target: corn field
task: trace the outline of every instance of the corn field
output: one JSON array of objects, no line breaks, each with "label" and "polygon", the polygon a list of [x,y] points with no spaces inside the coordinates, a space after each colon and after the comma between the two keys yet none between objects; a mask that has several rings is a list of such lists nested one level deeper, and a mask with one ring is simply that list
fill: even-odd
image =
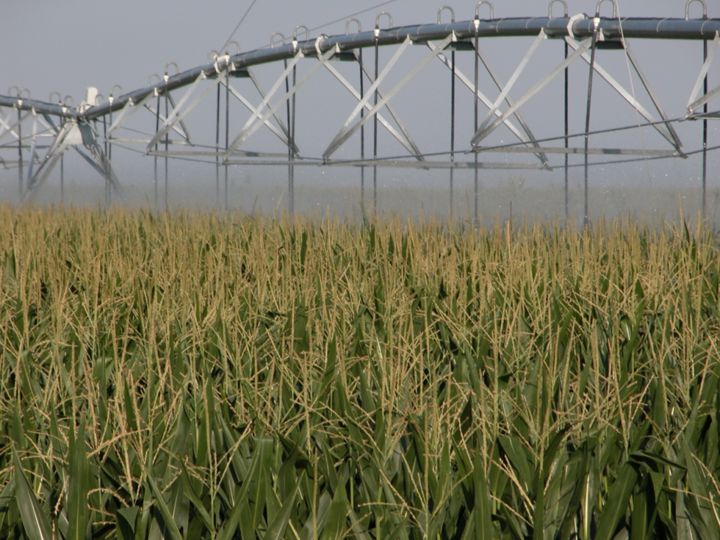
[{"label": "corn field", "polygon": [[653,230],[629,221],[576,230],[551,224],[481,230],[434,221],[309,219],[279,220],[226,214],[0,207],[0,539],[434,540],[581,540],[720,539],[720,337],[718,237],[710,231],[673,226]]}]

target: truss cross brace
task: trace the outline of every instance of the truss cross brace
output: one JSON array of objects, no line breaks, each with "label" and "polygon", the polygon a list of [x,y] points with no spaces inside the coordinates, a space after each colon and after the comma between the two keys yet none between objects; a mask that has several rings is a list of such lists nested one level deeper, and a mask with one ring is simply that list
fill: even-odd
[{"label": "truss cross brace", "polygon": [[[504,123],[509,130],[522,142],[533,148],[541,148],[537,142],[531,142],[536,139],[518,112],[515,115],[527,135],[526,137],[508,118]],[[467,76],[460,71],[457,66],[454,66],[456,75],[471,92],[474,92],[474,85]],[[502,91],[502,87],[497,77],[479,50],[476,53],[485,66],[500,91]],[[478,99],[486,105],[489,109],[494,105],[478,88],[477,95]],[[451,70],[453,69],[453,62],[444,54],[439,54],[438,59]],[[535,152],[536,156],[547,166],[547,157],[541,152]],[[506,98],[507,105],[512,107],[513,103],[510,98]],[[430,49],[434,51],[435,47],[432,42],[427,42]],[[502,113],[496,109],[494,113],[496,117],[502,116]]]},{"label": "truss cross brace", "polygon": [[149,92],[140,102],[136,104],[130,99],[121,110],[120,114],[108,130],[106,135],[108,136],[126,122],[140,110],[141,110],[148,101],[157,95],[155,92]]},{"label": "truss cross brace", "polygon": [[[676,145],[676,141],[669,130],[663,129],[664,125],[657,123],[657,119],[650,113],[624,88],[603,68],[596,61],[594,65],[595,71],[622,97],[649,123],[672,145],[682,154],[682,150]],[[580,44],[570,38],[566,38],[567,43],[578,52]],[[591,64],[591,58],[587,53],[583,53],[582,57],[585,62]]]},{"label": "truss cross brace", "polygon": [[[419,161],[424,160],[419,150],[412,142],[402,135],[378,112],[378,120],[393,136],[400,144],[417,157]],[[325,66],[338,80],[358,101],[362,101],[362,97],[358,91],[328,62]],[[370,110],[372,107],[366,101],[365,108]]]},{"label": "truss cross brace", "polygon": [[14,129],[25,120],[31,113],[29,111],[22,116],[16,122],[10,125],[8,121],[4,115],[4,113],[0,113],[0,123],[4,129],[0,131],[0,140],[10,133],[17,139],[19,138],[18,133]]},{"label": "truss cross brace", "polygon": [[588,38],[580,44],[575,52],[562,62],[534,86],[512,106],[503,113],[501,117],[497,119],[485,128],[479,128],[471,141],[471,145],[475,146],[485,138],[508,118],[512,115],[542,89],[553,79],[567,67],[579,58],[592,45],[592,38]]},{"label": "truss cross brace", "polygon": [[[143,106],[155,116],[159,117],[160,121],[165,122],[166,118],[161,114],[153,107],[150,105],[146,104]],[[187,132],[183,132],[183,130],[176,125],[171,129],[184,138],[185,140],[189,142],[189,135]]]},{"label": "truss cross brace", "polygon": [[[289,99],[335,54],[336,48],[333,47],[324,54],[319,57],[319,62],[310,69],[301,80],[296,83],[282,98],[271,107],[269,111],[256,121],[257,113],[250,118],[243,129],[233,142],[224,155],[225,160],[244,142],[254,133]],[[261,107],[257,108],[259,112],[264,106],[276,89],[280,86],[281,81],[289,74],[289,70],[293,67],[302,56],[300,52],[289,65],[275,85]]]},{"label": "truss cross brace", "polygon": [[720,33],[717,32],[711,48],[694,87],[687,108],[687,117],[691,116],[698,109],[719,95],[720,95],[720,85],[705,95],[698,99],[697,98],[701,90],[703,82],[708,73],[710,67],[713,61],[719,45],[720,45]]},{"label": "truss cross brace", "polygon": [[57,134],[51,146],[36,172],[28,181],[26,187],[22,200],[23,202],[32,197],[37,189],[42,186],[69,145],[72,139],[71,133],[75,131],[74,135],[80,137],[79,129],[76,123],[72,122],[67,122],[61,129],[55,128]]},{"label": "truss cross brace", "polygon": [[[277,114],[277,110],[273,115],[280,129],[285,136],[284,144],[287,146],[287,142],[290,138],[289,130],[285,125],[281,117]],[[249,68],[246,69],[252,82],[255,87],[263,100],[267,97],[261,86],[253,71]],[[294,151],[296,155],[299,154],[299,149],[295,144]],[[257,118],[261,118],[261,114],[258,114]]]},{"label": "truss cross brace", "polygon": [[207,94],[219,84],[222,78],[220,75],[198,96],[180,112],[181,109],[201,80],[205,78],[204,72],[202,73],[190,87],[169,115],[164,124],[155,135],[146,148],[149,153],[155,145],[168,133],[173,126],[179,122],[193,110]]},{"label": "truss cross brace", "polygon": [[[249,110],[254,114],[259,110],[255,108],[250,101],[246,99],[243,95],[227,82],[223,81],[221,84],[225,85],[233,96],[237,99]],[[267,119],[264,123],[272,133],[276,135],[280,141],[282,141],[284,145],[288,146],[288,140],[286,135],[277,128]],[[297,155],[298,151],[296,146],[295,152]]]},{"label": "truss cross brace", "polygon": [[671,142],[677,151],[683,155],[682,148],[682,144],[677,133],[672,125],[652,87],[643,72],[637,59],[628,44],[626,44],[625,49],[629,59],[642,82],[658,113],[666,123],[665,125],[672,138]]},{"label": "truss cross brace", "polygon": [[454,36],[451,34],[444,40],[440,44],[437,49],[433,51],[426,57],[376,104],[370,111],[370,112],[348,129],[348,127],[373,94],[379,85],[390,70],[399,55],[410,42],[408,37],[399,50],[369,90],[363,101],[358,105],[328,148],[323,154],[323,158],[326,160],[347,140],[356,132],[384,106],[388,102],[413,78],[433,60],[452,40]]},{"label": "truss cross brace", "polygon": [[510,91],[527,65],[542,41],[548,38],[544,30],[541,30],[537,37],[518,66],[508,82],[503,89],[501,87],[501,93],[487,114],[480,126],[478,131],[482,131],[490,122],[494,114],[500,106],[507,98]]},{"label": "truss cross brace", "polygon": [[[425,159],[417,146],[402,123],[389,102],[386,105],[388,112],[406,139],[413,149],[412,153],[417,157],[418,161],[425,161]],[[362,61],[360,63],[360,56],[355,52],[356,61],[360,64],[362,71],[368,79],[372,85],[375,81],[373,76]],[[378,96],[381,100],[384,97],[378,86],[377,91]],[[380,118],[379,113],[377,118]]]}]

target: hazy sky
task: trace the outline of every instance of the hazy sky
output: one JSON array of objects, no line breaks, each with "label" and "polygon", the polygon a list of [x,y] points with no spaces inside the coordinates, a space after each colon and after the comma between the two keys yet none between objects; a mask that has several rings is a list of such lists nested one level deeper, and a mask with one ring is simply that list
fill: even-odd
[{"label": "hazy sky", "polygon": [[[151,74],[162,74],[167,62],[175,61],[182,71],[205,63],[208,51],[222,47],[252,0],[211,1],[86,0],[4,0],[0,28],[0,93],[5,94],[11,85],[29,89],[35,99],[46,100],[53,91],[72,96],[77,105],[88,86],[94,86],[107,97],[112,85],[119,84],[125,92],[146,86]],[[244,51],[268,45],[271,33],[281,32],[290,37],[296,25],[303,24],[314,30],[311,35],[345,33],[345,17],[376,5],[382,0],[306,0],[302,2],[258,0],[234,37]],[[423,152],[448,150],[449,72],[436,62],[392,101]],[[702,63],[700,43],[635,41],[631,44],[670,117],[681,116]],[[325,72],[299,92],[298,140],[305,155],[320,155],[355,105],[351,97]],[[522,110],[537,137],[559,135],[562,124],[561,77]],[[669,177],[694,182],[698,179],[698,160],[634,164],[619,174],[619,168],[593,174],[605,182]],[[396,26],[436,22],[440,2],[424,0],[397,0],[358,16],[365,30],[372,29],[378,11],[389,10]],[[600,80],[596,88],[592,126],[596,129],[636,123],[637,115]],[[503,81],[507,81],[533,39],[484,39],[481,45]],[[617,0],[621,16],[684,17],[685,0]],[[562,59],[562,42],[543,44],[511,95],[516,98]],[[580,61],[571,68],[571,132],[583,131],[588,67]],[[636,76],[630,81],[625,55],[603,51],[598,60],[648,108],[652,107]],[[668,149],[668,145],[652,130],[644,129],[617,136],[597,137],[592,143],[598,145]],[[495,0],[495,17],[547,16],[546,0]],[[466,148],[472,133],[472,94],[458,85],[457,148]],[[148,178],[152,160],[142,157],[115,163],[122,179]],[[700,148],[700,123],[687,123],[677,126],[687,150]],[[424,47],[411,47],[403,59],[404,65],[383,87],[388,88],[428,52]],[[455,9],[457,21],[473,19],[476,2],[445,1]],[[595,0],[568,0],[570,14],[595,14]],[[257,150],[278,142],[269,135],[258,132],[245,148]],[[268,88],[281,71],[280,65],[256,69],[260,78]],[[265,172],[239,171],[238,177],[283,178],[284,171]],[[383,132],[380,139],[381,155],[392,155],[399,150]],[[458,66],[472,76],[472,56],[459,53]],[[198,108],[196,123],[213,114],[213,101]],[[1,185],[17,185],[16,172],[0,171]],[[494,100],[498,92],[485,75],[480,87]],[[345,76],[357,83],[356,67],[339,65]],[[711,87],[720,82],[720,62],[710,71]],[[710,0],[709,17],[720,17],[720,2]],[[711,145],[720,144],[720,134],[711,122]],[[384,175],[391,179],[410,178],[409,173],[397,171]],[[318,178],[317,169],[298,173],[299,178]],[[487,178],[503,181],[510,173],[487,174]],[[524,178],[549,178],[547,173],[525,173]],[[499,129],[494,145],[509,142]],[[80,162],[77,174],[95,174]],[[327,179],[342,178],[340,174],[323,169]],[[212,132],[212,123],[207,121],[196,130]],[[392,49],[381,52],[381,64],[389,59]],[[430,179],[445,179],[446,172],[427,175]],[[609,16],[611,7],[608,1],[603,6],[603,14]],[[182,168],[184,176],[195,178],[190,168]],[[695,18],[701,13],[697,3],[691,12]],[[506,157],[495,155],[490,159],[501,162]],[[328,26],[322,26],[338,18],[342,21]],[[575,170],[572,182],[581,181]],[[133,164],[144,167],[140,174]]]},{"label": "hazy sky", "polygon": [[[105,94],[113,84],[120,84],[126,91],[146,85],[149,75],[162,72],[167,61],[176,61],[182,70],[204,63],[207,52],[222,46],[250,4],[251,0],[193,0],[180,2],[176,0],[4,0],[0,28],[0,92],[5,93],[10,85],[28,88],[38,99],[46,99],[52,90],[82,98],[86,86],[95,86]],[[258,0],[234,38],[244,51],[267,45],[271,34],[278,31],[291,35],[294,27],[300,23],[313,28],[380,3],[382,0],[305,0],[301,2],[284,0]],[[373,26],[376,13],[384,9],[393,14],[395,26],[435,22],[441,3],[431,0],[399,0],[357,17],[366,29]],[[683,17],[685,4],[684,0],[618,0],[621,16]],[[495,17],[542,16],[548,12],[545,0],[495,0]],[[447,1],[455,9],[458,20],[473,19],[475,2]],[[596,4],[594,0],[568,0],[570,14],[594,13]],[[317,31],[329,34],[345,32],[343,21]],[[709,16],[720,17],[720,6],[715,0],[709,0]],[[610,5],[607,1],[602,10],[609,13]]]}]

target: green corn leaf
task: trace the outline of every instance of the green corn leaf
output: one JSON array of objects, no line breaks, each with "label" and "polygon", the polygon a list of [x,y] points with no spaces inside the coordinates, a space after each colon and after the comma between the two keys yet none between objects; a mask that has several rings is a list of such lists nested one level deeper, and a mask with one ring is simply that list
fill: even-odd
[{"label": "green corn leaf", "polygon": [[170,490],[170,500],[168,508],[173,518],[173,522],[177,525],[178,529],[181,533],[187,533],[189,524],[189,518],[190,504],[189,500],[185,495],[185,486],[182,478],[176,478]]},{"label": "green corn leaf", "polygon": [[146,468],[146,477],[152,493],[153,495],[154,503],[158,509],[163,519],[166,530],[172,540],[183,540],[182,534],[180,532],[176,523],[175,523],[173,514],[168,507],[166,503],[163,495],[153,477],[153,473],[152,468],[148,465]]},{"label": "green corn leaf", "polygon": [[362,524],[361,520],[353,509],[350,509],[349,514],[352,530],[354,535],[360,540],[371,540],[370,536],[367,532],[367,528]]},{"label": "green corn leaf", "polygon": [[[237,526],[244,515],[243,524],[249,523],[248,491],[251,484],[258,486],[263,485],[259,478],[260,473],[263,466],[272,454],[272,440],[263,436],[257,442],[248,475],[239,492],[236,496],[236,503],[231,514],[217,535],[217,540],[230,540],[234,537]],[[255,498],[256,508],[261,503]]]},{"label": "green corn leaf", "polygon": [[84,421],[81,421],[76,441],[72,428],[70,432],[69,442],[70,446],[70,477],[68,493],[68,513],[69,531],[66,540],[84,540],[88,524],[89,512],[87,500],[90,483],[90,470],[87,457],[86,449]]},{"label": "green corn leaf", "polygon": [[[316,509],[316,522],[318,530],[323,530],[327,521],[333,501],[333,498],[328,491],[324,491],[318,501]],[[311,516],[310,519],[307,519],[303,528],[299,535],[301,540],[311,540],[318,537],[315,534],[314,529],[315,523],[312,522],[314,521]]]},{"label": "green corn leaf", "polygon": [[123,391],[125,413],[129,429],[134,432],[138,432],[138,427],[137,418],[134,405],[134,402],[131,396],[128,381],[124,385],[124,393]]},{"label": "green corn leaf", "polygon": [[[647,512],[648,508],[647,501],[647,495],[645,489],[641,488],[633,497],[633,506],[631,522],[630,540],[647,540],[649,532],[649,525]],[[643,483],[646,489],[650,487],[650,483]]]},{"label": "green corn leaf", "polygon": [[125,507],[117,510],[116,515],[116,525],[120,540],[135,540],[136,536],[135,531],[138,514],[140,509],[137,507]]},{"label": "green corn leaf", "polygon": [[193,505],[200,516],[205,527],[214,534],[214,527],[213,522],[205,507],[198,497],[194,490],[186,469],[184,463],[182,465],[182,477],[184,488],[184,494]]},{"label": "green corn leaf", "polygon": [[47,515],[43,512],[42,508],[33,491],[26,477],[20,460],[14,447],[12,450],[13,456],[14,472],[16,495],[16,500],[23,527],[27,535],[30,540],[52,540],[52,529]]},{"label": "green corn leaf", "polygon": [[334,494],[327,519],[321,535],[320,540],[339,540],[343,538],[346,527],[348,507],[346,491],[344,482],[338,484]]},{"label": "green corn leaf", "polygon": [[265,534],[261,540],[281,540],[284,536],[286,528],[290,519],[291,514],[294,508],[298,490],[294,489],[291,496],[285,500],[282,506],[269,525]]},{"label": "green corn leaf", "polygon": [[630,464],[627,463],[618,470],[617,478],[610,488],[607,498],[607,501],[598,521],[597,530],[594,540],[612,540],[615,534],[615,530],[618,524],[627,511],[629,500],[638,477],[638,474]]},{"label": "green corn leaf", "polygon": [[474,487],[475,497],[473,514],[475,519],[474,524],[475,535],[474,540],[493,540],[493,527],[492,523],[490,495],[487,484],[486,475],[483,462],[479,453],[476,457],[474,467]]}]

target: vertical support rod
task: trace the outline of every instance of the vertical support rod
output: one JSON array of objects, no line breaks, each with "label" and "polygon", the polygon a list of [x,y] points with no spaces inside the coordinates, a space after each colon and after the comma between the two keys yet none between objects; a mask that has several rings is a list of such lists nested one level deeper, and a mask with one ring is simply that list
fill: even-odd
[{"label": "vertical support rod", "polygon": [[[61,203],[64,203],[64,152],[62,152],[60,158],[60,187]],[[64,128],[65,121],[66,121],[64,117],[62,117],[60,129],[62,131]],[[111,118],[111,126],[112,124],[112,116]]]},{"label": "vertical support rod", "polygon": [[[230,102],[229,97],[229,78],[230,68],[227,68],[226,73],[226,83],[225,87],[226,91],[225,100],[225,151],[227,152],[229,145],[229,106]],[[224,188],[225,210],[228,211],[228,168],[229,164],[227,159],[225,159],[224,172]]]},{"label": "vertical support rod", "polygon": [[[361,102],[364,98],[364,78],[363,69],[362,48],[360,48],[359,53],[360,90],[360,96]],[[360,151],[361,161],[364,162],[365,154],[365,148],[364,144],[365,140],[364,133],[364,124],[362,124],[360,131],[360,136],[361,146]],[[364,204],[365,165],[361,165],[361,187],[360,191],[361,197],[361,204]],[[360,111],[361,121],[364,116],[364,106]]]},{"label": "vertical support rod", "polygon": [[[289,195],[290,214],[294,216],[294,164],[295,154],[294,150],[295,146],[296,122],[296,92],[294,92],[292,98],[292,123],[290,127],[291,135],[291,149],[290,172]],[[292,83],[294,89],[296,84],[296,65],[293,68],[293,79]]]},{"label": "vertical support rod", "polygon": [[452,68],[451,73],[451,129],[450,146],[451,152],[450,157],[451,163],[450,174],[449,215],[451,220],[453,216],[453,211],[454,171],[454,167],[455,157],[454,153],[455,145],[455,69],[455,50],[453,49],[451,53]]},{"label": "vertical support rod", "polygon": [[[107,145],[107,156],[109,161],[113,160],[112,159],[112,135],[108,138],[106,135]],[[113,113],[111,108],[110,110],[108,123],[112,126],[113,124]]]},{"label": "vertical support rod", "polygon": [[[109,161],[109,150],[107,138],[107,117],[103,115],[103,126],[104,144],[104,148],[105,154]],[[107,209],[110,206],[112,194],[112,186],[108,180],[106,180],[106,197],[105,204]]]},{"label": "vertical support rod", "polygon": [[[287,140],[288,138],[288,191],[290,191],[290,186],[292,183],[292,179],[293,169],[291,163],[293,152],[291,106],[291,100],[286,100],[286,106],[288,133]],[[289,93],[290,89],[289,78],[290,77],[286,76],[285,83],[286,89],[286,93]],[[284,60],[284,65],[286,71],[287,69],[287,60]]]},{"label": "vertical support rod", "polygon": [[220,162],[219,151],[220,129],[220,84],[217,88],[216,113],[216,171],[215,169],[216,175],[216,202],[215,207],[218,208],[219,206],[219,178]]},{"label": "vertical support rod", "polygon": [[[374,163],[373,170],[373,208],[374,212],[377,212],[377,165]],[[374,160],[377,160],[378,139],[378,124],[377,113],[374,116],[374,135],[373,156]],[[376,33],[375,46],[375,67],[374,80],[377,81],[379,73],[379,41]],[[377,86],[374,95],[374,106],[377,106],[378,100],[378,88]]]},{"label": "vertical support rod", "polygon": [[[478,98],[479,55],[478,22],[476,19],[475,28],[475,42],[474,89],[474,133],[478,132],[478,109],[479,105]],[[478,188],[478,153],[474,151],[474,219],[475,227],[479,229],[479,211]]]},{"label": "vertical support rod", "polygon": [[589,162],[588,158],[590,121],[591,115],[591,106],[593,82],[594,69],[596,49],[597,37],[598,32],[596,23],[593,34],[592,41],[592,47],[590,68],[589,75],[587,103],[586,115],[585,134],[584,172],[584,226],[587,227],[590,225],[589,216],[589,199],[588,194],[589,172]]},{"label": "vertical support rod", "polygon": [[[158,159],[157,155],[158,147],[158,143],[155,144],[154,169],[154,207],[157,212],[158,206]],[[161,99],[159,94],[158,94],[156,110],[156,134],[159,129],[159,114],[161,103]]]},{"label": "vertical support rod", "polygon": [[[564,93],[564,117],[565,139],[564,143],[566,150],[569,146],[569,72],[569,67],[565,68]],[[564,183],[565,205],[565,217],[567,222],[569,218],[569,155],[566,151],[564,158],[565,162],[564,172],[565,174]],[[569,46],[566,40],[565,43],[565,59],[567,59],[569,52]]]},{"label": "vertical support rod", "polygon": [[[165,135],[165,157],[164,161],[165,169],[164,171],[165,175],[164,196],[165,204],[165,210],[168,211],[168,179],[169,173],[168,168],[169,162],[168,158],[169,144],[169,130]],[[169,101],[168,96],[166,91],[165,96],[165,119],[169,118]]]},{"label": "vertical support rod", "polygon": [[22,135],[21,110],[18,106],[18,152],[19,174],[19,195],[21,201],[24,193],[23,172],[23,163],[22,140]]},{"label": "vertical support rod", "polygon": [[[704,221],[706,217],[707,175],[707,159],[708,137],[708,121],[706,115],[703,120],[703,155],[702,178],[702,217]],[[703,41],[704,54],[703,55],[703,65],[707,58],[707,41]],[[708,91],[708,75],[706,74],[704,81],[704,95],[707,95]],[[708,110],[708,104],[704,103],[704,113],[707,114]]]}]

